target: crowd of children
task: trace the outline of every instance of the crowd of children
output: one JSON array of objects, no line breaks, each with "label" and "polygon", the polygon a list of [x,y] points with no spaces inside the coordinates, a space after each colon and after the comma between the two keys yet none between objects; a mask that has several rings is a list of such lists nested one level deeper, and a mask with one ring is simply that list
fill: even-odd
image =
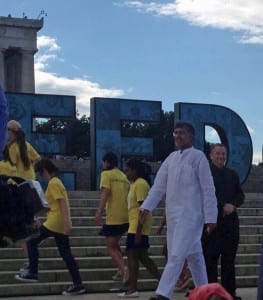
[{"label": "crowd of children", "polygon": [[[139,297],[137,285],[139,274],[140,261],[158,282],[160,280],[161,274],[154,261],[150,258],[148,250],[150,246],[149,237],[152,227],[152,217],[150,213],[142,225],[139,221],[140,207],[149,192],[151,184],[149,165],[137,159],[132,158],[125,163],[125,173],[118,168],[118,157],[112,152],[108,152],[103,157],[100,187],[101,191],[101,196],[95,218],[96,225],[102,225],[99,235],[105,236],[107,250],[118,268],[117,273],[112,276],[112,280],[121,280],[126,288],[125,292],[118,294],[119,298],[132,298]],[[23,248],[28,258],[28,262],[15,277],[18,280],[26,282],[38,282],[38,261],[39,257],[38,248],[40,243],[48,237],[54,237],[60,255],[68,268],[73,284],[61,293],[65,295],[78,295],[86,292],[80,274],[78,265],[71,251],[69,237],[72,226],[69,202],[67,192],[62,182],[57,176],[58,169],[52,161],[41,157],[29,142],[27,142],[25,134],[20,123],[12,119],[8,124],[8,141],[4,149],[2,159],[0,163],[0,174],[5,174],[12,177],[17,176],[25,180],[36,178],[36,174],[48,182],[45,194],[50,207],[47,218],[43,224],[39,223],[38,233],[30,238],[23,244]],[[232,299],[218,286],[209,286],[210,290],[206,287],[195,289],[190,293],[189,300],[200,299]],[[186,262],[175,290],[181,290],[187,287],[191,279]],[[126,232],[126,252],[128,260],[126,265],[120,246],[120,239]],[[164,215],[156,234],[161,234],[166,220]],[[167,248],[166,243],[163,248],[163,254],[167,259]],[[217,298],[211,298],[214,294],[213,293],[220,291]],[[200,298],[207,293],[210,298]],[[103,215],[105,209],[105,225]]]}]

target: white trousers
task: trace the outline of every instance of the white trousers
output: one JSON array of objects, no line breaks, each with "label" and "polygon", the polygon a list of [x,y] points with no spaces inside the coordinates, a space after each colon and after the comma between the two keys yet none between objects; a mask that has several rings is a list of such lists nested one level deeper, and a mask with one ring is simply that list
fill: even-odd
[{"label": "white trousers", "polygon": [[[185,262],[185,258],[181,258],[174,256],[168,255],[168,261],[165,267],[156,291],[156,295],[161,295],[170,299],[172,299],[173,292],[182,270]],[[208,283],[206,268],[204,257],[202,251],[197,253],[193,253],[186,257],[187,263],[188,261],[188,266],[191,272],[195,287]]]}]

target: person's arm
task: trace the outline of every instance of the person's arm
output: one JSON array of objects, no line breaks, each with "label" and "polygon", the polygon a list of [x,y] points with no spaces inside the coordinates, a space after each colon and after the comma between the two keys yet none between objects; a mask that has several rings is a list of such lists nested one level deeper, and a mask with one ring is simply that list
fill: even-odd
[{"label": "person's arm", "polygon": [[157,173],[154,183],[149,192],[145,200],[141,206],[140,208],[140,212],[139,221],[143,223],[145,218],[148,214],[150,212],[156,208],[163,197],[166,193],[167,182],[168,174],[169,156],[162,164],[160,168]]},{"label": "person's arm", "polygon": [[58,199],[59,203],[60,203],[60,207],[61,209],[63,222],[64,234],[69,235],[72,227],[71,228],[71,223],[70,221],[68,208],[67,203],[65,199]]},{"label": "person's arm", "polygon": [[102,187],[101,190],[101,196],[98,209],[95,215],[95,224],[97,225],[101,225],[102,217],[103,212],[107,201],[110,193],[110,189]]},{"label": "person's arm", "polygon": [[41,161],[41,156],[39,154],[31,144],[27,142],[27,143],[29,147],[29,153],[30,159],[32,164],[35,165],[40,159]]},{"label": "person's arm", "polygon": [[[141,207],[142,203],[143,205],[144,200],[148,194],[149,188],[148,184],[143,184],[141,181],[140,185],[135,188],[135,193],[138,205]],[[137,228],[135,236],[135,243],[138,244],[140,243],[141,239],[142,231],[143,227],[143,223],[140,222],[140,211],[139,211]]]},{"label": "person's arm", "polygon": [[166,215],[164,214],[162,218],[158,228],[157,229],[156,233],[159,235],[162,233],[163,229],[166,224]]},{"label": "person's arm", "polygon": [[238,174],[235,171],[231,170],[233,171],[234,189],[234,194],[235,194],[232,201],[230,202],[236,207],[238,207],[242,205],[245,199],[245,196],[241,186],[240,181]]},{"label": "person's arm", "polygon": [[198,170],[198,174],[199,180],[203,194],[203,205],[204,221],[207,233],[211,233],[214,229],[216,227],[218,211],[217,206],[217,200],[215,194],[215,189],[213,179],[210,168],[209,164],[205,156],[204,154],[199,161]]},{"label": "person's arm", "polygon": [[9,143],[8,144],[8,148],[10,160],[11,161],[13,165],[17,166],[18,157],[18,153],[19,151],[17,143],[13,142]]},{"label": "person's arm", "polygon": [[142,232],[143,224],[142,224],[138,222],[137,228],[135,236],[135,244],[139,244],[141,240],[141,236]]},{"label": "person's arm", "polygon": [[236,209],[238,207],[242,205],[244,201],[245,197],[244,193],[241,186],[238,174],[235,171],[227,169],[229,173],[230,178],[231,178],[230,182],[232,183],[232,187],[231,191],[233,192],[233,196],[231,198],[228,202],[224,204],[223,209],[223,214],[225,215],[229,215],[233,213]]}]

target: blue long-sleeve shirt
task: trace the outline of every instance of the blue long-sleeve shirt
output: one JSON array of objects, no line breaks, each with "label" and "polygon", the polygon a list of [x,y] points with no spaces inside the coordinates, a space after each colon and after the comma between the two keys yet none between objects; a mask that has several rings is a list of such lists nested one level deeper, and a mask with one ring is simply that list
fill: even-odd
[{"label": "blue long-sleeve shirt", "polygon": [[7,125],[9,115],[8,114],[8,109],[7,100],[6,98],[2,87],[0,83],[0,161],[2,158],[2,154],[6,143]]}]

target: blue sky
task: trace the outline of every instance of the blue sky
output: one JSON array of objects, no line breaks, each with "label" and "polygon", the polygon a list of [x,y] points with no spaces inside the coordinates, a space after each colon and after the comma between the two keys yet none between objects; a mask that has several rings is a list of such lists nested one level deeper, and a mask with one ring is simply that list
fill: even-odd
[{"label": "blue sky", "polygon": [[[2,17],[10,14],[15,17],[37,18],[41,11],[45,11],[44,26],[38,33],[38,52],[35,58],[36,84],[36,92],[45,93],[76,95],[78,112],[89,115],[89,99],[94,96],[152,100],[162,100],[164,111],[171,111],[175,102],[211,103],[225,106],[235,111],[244,120],[252,137],[254,152],[254,163],[262,161],[263,125],[262,77],[263,73],[263,0],[175,0],[152,1],[98,0],[7,0],[0,0]],[[213,138],[214,132],[209,129],[207,134]]]}]

